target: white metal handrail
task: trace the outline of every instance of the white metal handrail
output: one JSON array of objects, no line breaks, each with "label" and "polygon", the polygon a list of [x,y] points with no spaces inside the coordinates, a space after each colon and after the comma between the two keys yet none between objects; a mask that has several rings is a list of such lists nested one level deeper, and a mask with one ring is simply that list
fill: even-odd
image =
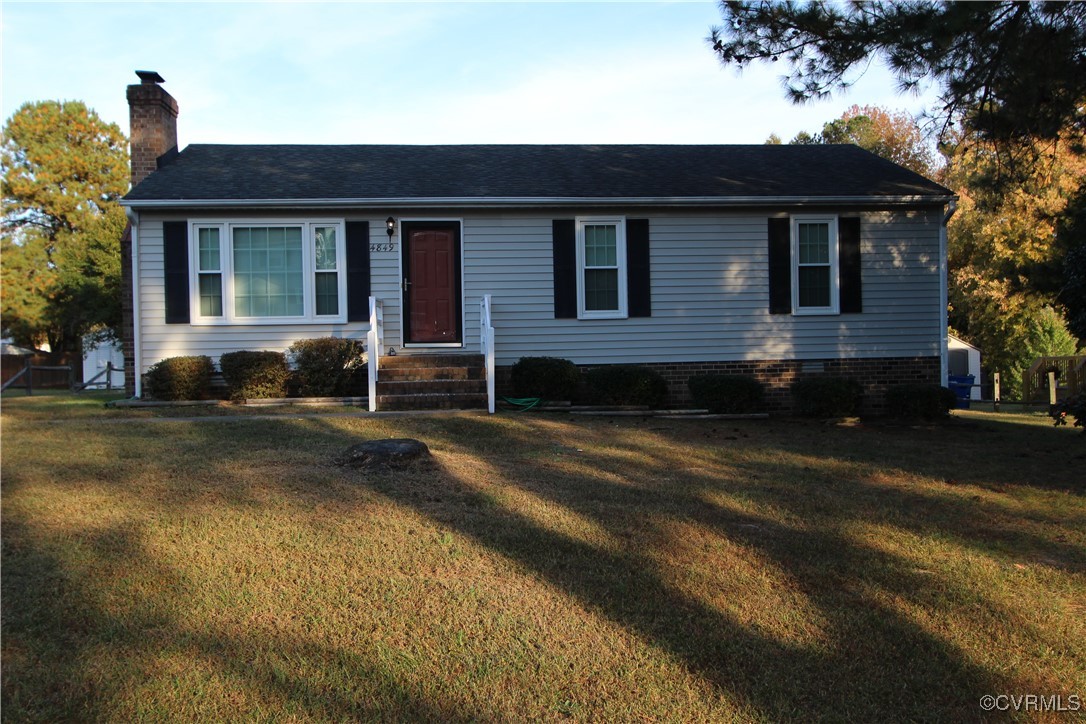
[{"label": "white metal handrail", "polygon": [[487,385],[488,407],[489,413],[493,414],[495,410],[495,352],[494,337],[495,331],[492,325],[491,308],[491,294],[484,294],[480,304],[480,333],[481,351],[485,361],[485,373]]},{"label": "white metal handrail", "polygon": [[379,360],[383,343],[383,306],[381,301],[373,296],[369,296],[369,330],[367,334],[367,348],[368,358],[367,363],[368,385],[368,410],[374,413],[377,409],[377,383],[379,368]]}]

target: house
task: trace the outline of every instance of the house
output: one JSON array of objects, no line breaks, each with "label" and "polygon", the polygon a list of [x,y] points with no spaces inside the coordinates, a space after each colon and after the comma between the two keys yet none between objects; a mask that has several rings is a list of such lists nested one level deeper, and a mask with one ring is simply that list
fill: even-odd
[{"label": "house", "polygon": [[787,406],[789,385],[803,375],[846,375],[862,380],[876,403],[886,386],[910,380],[946,384],[945,226],[955,201],[948,189],[854,146],[604,145],[192,145],[177,151],[177,105],[155,72],[138,72],[141,82],[130,87],[133,188],[124,200],[132,227],[125,259],[131,273],[131,334],[124,353],[136,396],[147,368],[165,357],[246,349],[285,349],[296,339],[333,335],[367,338],[380,398],[394,386],[384,371],[395,361],[397,381],[412,381],[403,364],[444,368],[492,343],[489,383],[502,392],[510,366],[523,356],[560,356],[584,367],[626,363],[650,365],[667,377],[674,403],[686,400],[686,378],[708,371],[754,374],[767,384],[772,405]]}]

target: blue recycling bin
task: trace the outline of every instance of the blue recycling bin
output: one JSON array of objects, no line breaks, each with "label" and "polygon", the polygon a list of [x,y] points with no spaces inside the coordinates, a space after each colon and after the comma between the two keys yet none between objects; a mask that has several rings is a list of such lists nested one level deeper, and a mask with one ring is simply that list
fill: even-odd
[{"label": "blue recycling bin", "polygon": [[948,387],[957,395],[957,409],[969,409],[969,405],[971,390],[975,380],[975,375],[948,375]]}]

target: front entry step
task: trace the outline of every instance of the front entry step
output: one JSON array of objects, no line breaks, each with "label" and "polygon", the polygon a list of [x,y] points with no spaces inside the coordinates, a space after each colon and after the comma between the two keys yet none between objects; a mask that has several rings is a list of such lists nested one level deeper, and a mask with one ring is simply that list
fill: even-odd
[{"label": "front entry step", "polygon": [[380,359],[377,386],[377,410],[485,409],[488,405],[483,355],[432,354],[428,355],[400,355],[392,357],[385,356]]}]

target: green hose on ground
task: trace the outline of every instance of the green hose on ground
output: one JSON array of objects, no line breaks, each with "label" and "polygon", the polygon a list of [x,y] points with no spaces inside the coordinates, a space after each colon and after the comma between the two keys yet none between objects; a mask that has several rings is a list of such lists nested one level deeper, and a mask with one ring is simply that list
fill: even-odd
[{"label": "green hose on ground", "polygon": [[503,396],[501,399],[505,402],[510,404],[517,408],[518,413],[529,410],[537,406],[542,402],[542,398],[511,398]]}]

